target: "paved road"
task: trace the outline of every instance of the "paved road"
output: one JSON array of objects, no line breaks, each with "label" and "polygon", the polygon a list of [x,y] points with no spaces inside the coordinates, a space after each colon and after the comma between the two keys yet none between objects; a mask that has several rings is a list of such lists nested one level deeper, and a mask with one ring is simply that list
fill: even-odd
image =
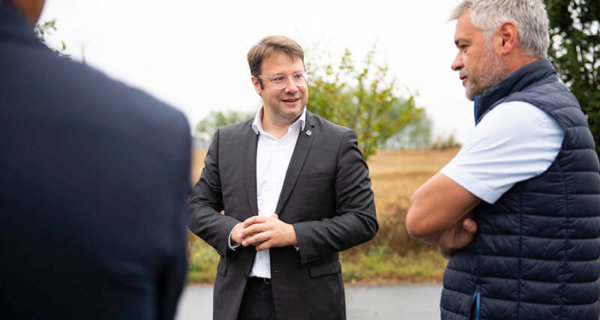
[{"label": "paved road", "polygon": [[[369,287],[353,286],[346,286],[346,293],[347,315],[348,320],[421,319],[419,320],[439,319],[439,305],[441,290],[441,285],[413,285]],[[212,286],[188,286],[185,290],[179,305],[177,320],[212,320]]]}]

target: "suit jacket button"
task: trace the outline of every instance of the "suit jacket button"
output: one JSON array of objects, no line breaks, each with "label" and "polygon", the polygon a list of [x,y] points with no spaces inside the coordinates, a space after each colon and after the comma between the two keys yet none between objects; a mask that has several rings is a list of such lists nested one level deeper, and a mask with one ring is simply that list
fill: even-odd
[{"label": "suit jacket button", "polygon": [[276,269],[275,270],[274,268],[273,273],[277,273],[280,271]]},{"label": "suit jacket button", "polygon": [[248,274],[246,273],[243,274],[244,279],[247,279],[248,278]]}]

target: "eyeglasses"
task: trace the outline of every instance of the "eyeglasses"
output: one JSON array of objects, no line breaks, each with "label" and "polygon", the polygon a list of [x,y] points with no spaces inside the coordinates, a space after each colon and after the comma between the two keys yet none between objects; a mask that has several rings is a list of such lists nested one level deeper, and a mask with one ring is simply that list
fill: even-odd
[{"label": "eyeglasses", "polygon": [[307,85],[308,77],[309,73],[305,71],[303,72],[297,72],[289,76],[281,74],[275,75],[270,77],[268,76],[257,75],[258,79],[268,80],[273,83],[275,89],[283,89],[287,87],[287,78],[291,78],[295,86],[300,86],[302,87]]}]

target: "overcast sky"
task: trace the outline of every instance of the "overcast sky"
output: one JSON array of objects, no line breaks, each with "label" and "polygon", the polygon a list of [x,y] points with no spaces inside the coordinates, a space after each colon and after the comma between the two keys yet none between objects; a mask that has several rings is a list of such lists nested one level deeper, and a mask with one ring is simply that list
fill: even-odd
[{"label": "overcast sky", "polygon": [[[390,1],[386,0],[355,1],[315,0],[296,1],[258,0],[226,0],[214,1],[180,0],[47,0],[41,21],[56,19],[58,30],[49,39],[51,43],[65,41],[68,53],[77,61],[84,55],[86,63],[103,71],[114,78],[143,89],[181,110],[187,115],[192,127],[212,110],[255,110],[262,104],[251,83],[246,55],[250,47],[266,35],[279,34],[288,36],[296,40],[306,49],[328,52],[337,60],[346,48],[352,51],[356,60],[361,60],[376,41],[378,60],[389,65],[391,76],[396,77],[400,95],[418,92],[417,105],[425,108],[434,123],[434,134],[446,137],[452,132],[459,141],[464,141],[473,128],[472,103],[466,99],[457,73],[449,69],[456,52],[453,41],[455,23],[446,21],[457,0]],[[308,54],[304,59],[308,62],[312,59]]]}]

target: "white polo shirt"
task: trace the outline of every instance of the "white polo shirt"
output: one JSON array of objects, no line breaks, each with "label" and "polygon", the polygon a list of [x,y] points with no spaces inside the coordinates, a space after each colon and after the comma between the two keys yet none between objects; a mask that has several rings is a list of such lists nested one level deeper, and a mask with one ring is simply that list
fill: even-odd
[{"label": "white polo shirt", "polygon": [[487,114],[475,128],[473,132],[459,152],[440,172],[445,175],[482,200],[491,204],[495,202],[516,183],[532,178],[546,171],[554,161],[560,150],[564,136],[564,131],[553,118],[542,110],[528,103],[519,101],[513,101],[498,105]]}]

